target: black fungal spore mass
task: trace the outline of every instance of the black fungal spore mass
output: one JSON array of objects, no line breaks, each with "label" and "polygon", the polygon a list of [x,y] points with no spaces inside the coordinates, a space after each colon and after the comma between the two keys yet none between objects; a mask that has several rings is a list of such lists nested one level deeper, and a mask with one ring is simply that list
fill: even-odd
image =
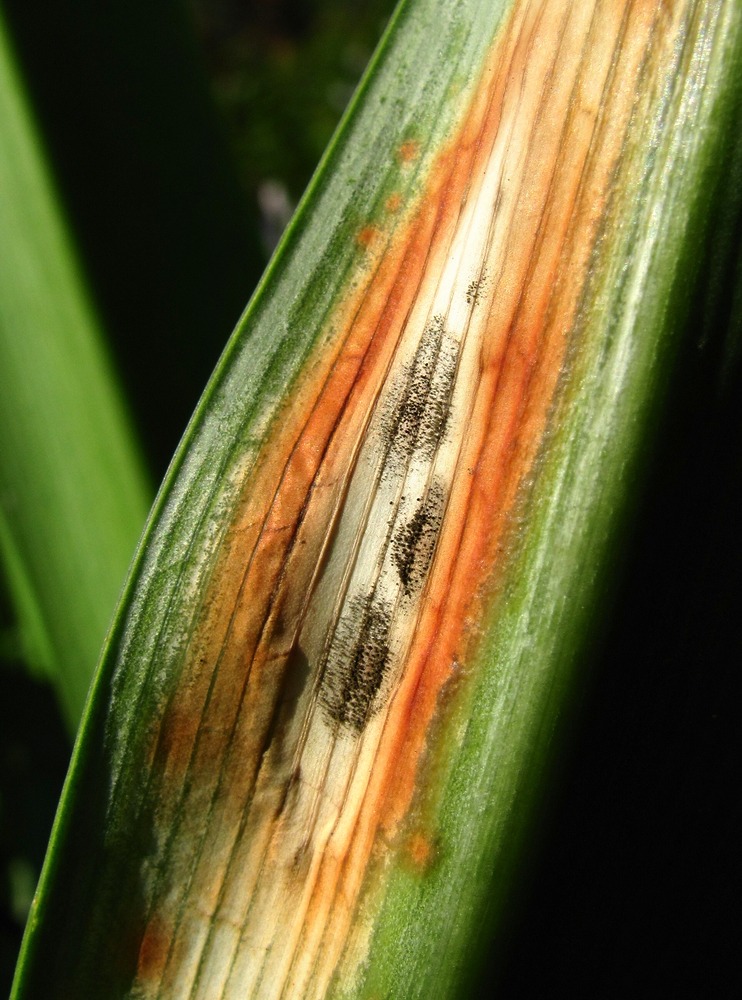
[{"label": "black fungal spore mass", "polygon": [[360,595],[352,599],[348,610],[340,619],[325,661],[319,695],[319,700],[330,723],[360,734],[377,708],[374,703],[388,671],[390,660],[389,635],[391,623],[391,608],[373,594],[365,596]]},{"label": "black fungal spore mass", "polygon": [[[402,493],[412,460],[427,467],[431,476],[432,464],[446,432],[458,367],[460,344],[446,331],[443,317],[437,315],[425,328],[413,356],[393,380],[381,419],[382,481],[395,484]],[[384,686],[393,667],[390,637],[396,611],[410,612],[409,603],[399,604],[397,594],[384,595],[379,575],[367,593],[355,594],[342,611],[322,663],[318,700],[330,725],[359,735],[381,706]],[[433,558],[446,502],[445,485],[434,479],[421,495],[411,515],[404,503],[404,493],[388,524],[388,534],[379,540],[378,573],[388,558],[399,580],[402,599],[413,600],[422,590]]]},{"label": "black fungal spore mass", "polygon": [[415,452],[431,460],[445,433],[457,369],[459,343],[445,331],[443,318],[437,315],[426,328],[412,360],[405,368],[393,391],[394,398],[389,418],[384,422],[390,450],[389,457],[393,469],[399,462],[407,462]]},{"label": "black fungal spore mass", "polygon": [[418,506],[411,518],[398,529],[392,540],[392,560],[397,570],[405,595],[410,597],[422,590],[432,559],[441,525],[445,501],[445,490],[439,482],[434,481],[425,497],[421,498]]}]

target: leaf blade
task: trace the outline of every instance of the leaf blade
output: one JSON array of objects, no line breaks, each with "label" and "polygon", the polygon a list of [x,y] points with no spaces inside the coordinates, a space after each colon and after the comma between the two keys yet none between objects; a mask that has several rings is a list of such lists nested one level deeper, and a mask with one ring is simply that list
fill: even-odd
[{"label": "leaf blade", "polygon": [[[331,227],[306,237],[301,217],[284,251],[284,257],[272,268],[273,301],[268,291],[253,305],[251,320],[257,326],[251,341],[234,342],[218,380],[213,384],[203,410],[204,422],[190,428],[190,454],[181,453],[180,481],[162,496],[159,512],[163,520],[154,523],[139,565],[139,579],[161,598],[169,598],[151,611],[139,593],[126,610],[127,618],[120,621],[120,631],[114,636],[120,663],[129,658],[128,674],[120,673],[112,678],[109,668],[100,678],[98,700],[91,716],[88,745],[80,750],[81,766],[74,780],[77,782],[78,809],[92,809],[93,768],[99,779],[95,809],[103,815],[108,811],[109,857],[118,855],[106,876],[108,895],[89,895],[89,882],[83,890],[73,889],[72,907],[80,913],[88,912],[90,935],[86,937],[85,952],[76,968],[63,970],[79,990],[82,981],[89,990],[95,954],[100,952],[107,930],[96,925],[112,904],[111,893],[123,873],[130,879],[136,872],[140,895],[132,904],[128,899],[122,909],[113,912],[135,922],[129,925],[133,940],[115,976],[124,987],[135,977],[137,987],[148,995],[164,995],[178,983],[184,996],[191,990],[208,989],[217,979],[202,978],[202,953],[197,950],[210,932],[209,926],[218,925],[212,918],[222,900],[208,902],[206,929],[199,925],[198,899],[176,896],[173,902],[171,892],[179,893],[184,883],[187,891],[192,876],[181,865],[190,865],[194,844],[200,858],[210,837],[222,837],[221,827],[209,827],[210,817],[222,808],[222,800],[230,794],[229,786],[221,789],[209,778],[210,784],[203,784],[209,765],[219,769],[234,751],[228,740],[224,745],[216,744],[218,751],[212,759],[206,751],[203,771],[193,769],[203,747],[213,747],[221,717],[219,713],[212,719],[201,713],[171,712],[171,705],[182,705],[181,698],[196,690],[195,701],[198,709],[205,692],[197,687],[210,679],[187,673],[181,696],[172,676],[162,675],[163,662],[168,662],[176,676],[182,668],[187,645],[196,633],[193,617],[167,621],[170,596],[180,588],[181,601],[190,615],[194,592],[204,594],[219,555],[219,547],[230,547],[239,533],[236,530],[231,538],[217,518],[216,508],[225,502],[233,510],[240,508],[243,477],[250,479],[256,503],[271,506],[270,484],[280,480],[284,449],[277,448],[278,473],[272,469],[270,452],[260,453],[255,438],[264,434],[270,422],[274,441],[284,434],[291,438],[291,414],[280,406],[282,395],[292,383],[295,387],[293,407],[302,408],[308,379],[296,382],[294,374],[307,356],[307,341],[325,330],[327,296],[336,295],[348,272],[328,288],[322,287],[322,266],[306,267],[307,260],[322,262],[323,244],[330,232],[343,249],[340,259],[358,261],[359,254],[369,252],[378,230],[373,212],[365,216],[351,210],[349,193],[355,190],[357,161],[351,156],[333,177],[326,174],[315,189],[315,205],[319,204],[336,183],[346,188],[345,197],[338,199]],[[611,534],[606,525],[614,522],[622,500],[615,499],[621,493],[620,471],[626,456],[621,452],[622,434],[633,441],[629,451],[634,455],[637,445],[631,435],[658,375],[655,357],[657,330],[649,317],[644,320],[655,333],[631,348],[644,353],[644,361],[633,371],[633,392],[623,396],[628,345],[636,328],[638,288],[651,291],[655,319],[667,313],[667,288],[677,283],[677,264],[672,264],[664,279],[654,283],[646,278],[666,251],[676,262],[678,241],[682,244],[691,226],[687,212],[673,224],[679,227],[677,238],[662,245],[661,230],[645,224],[649,247],[628,270],[629,285],[614,282],[617,269],[620,276],[626,257],[606,255],[606,264],[588,279],[594,282],[586,315],[591,309],[606,322],[593,340],[587,339],[589,350],[572,363],[570,379],[556,408],[572,395],[577,398],[572,422],[554,430],[547,455],[537,469],[542,497],[536,504],[531,519],[530,541],[525,542],[521,553],[520,574],[512,584],[507,605],[495,602],[500,618],[496,627],[506,634],[512,660],[517,666],[527,666],[528,653],[533,648],[533,612],[527,607],[543,586],[547,593],[535,605],[544,614],[544,628],[538,641],[546,646],[538,670],[523,673],[534,694],[513,700],[519,680],[511,666],[508,681],[502,686],[502,671],[496,661],[488,663],[482,677],[495,687],[473,722],[460,723],[478,697],[476,684],[470,688],[449,721],[451,729],[484,727],[485,733],[468,740],[466,753],[452,767],[448,783],[429,793],[434,800],[440,794],[443,817],[439,822],[450,844],[455,841],[454,829],[462,813],[481,813],[487,799],[487,767],[473,775],[472,760],[486,746],[485,763],[498,758],[493,746],[504,747],[506,787],[500,800],[504,817],[516,812],[514,789],[524,768],[529,767],[534,745],[538,745],[540,727],[546,724],[554,706],[544,709],[544,692],[551,685],[567,685],[565,675],[548,675],[543,663],[553,667],[572,649],[572,630],[581,631],[585,590],[597,570],[591,569],[586,577],[584,567],[597,565],[606,558],[606,539]],[[451,867],[438,862],[435,838],[423,837],[413,843],[413,859],[419,868],[410,874],[404,841],[394,840],[391,854],[392,875],[382,879],[382,909],[375,912],[371,927],[383,943],[381,947],[372,946],[370,964],[364,965],[364,952],[360,950],[360,965],[350,961],[346,979],[336,984],[338,989],[371,993],[378,988],[382,993],[391,989],[399,995],[444,995],[466,976],[461,956],[467,953],[463,939],[484,908],[481,875],[492,862],[471,859],[480,857],[479,851],[462,852],[469,862],[458,860],[456,879],[451,878]],[[697,40],[690,45],[697,63],[690,62],[701,74],[709,67],[708,53],[715,50],[707,45],[709,38],[726,37],[732,53],[739,46],[739,18],[730,5],[683,6],[676,15],[687,36]],[[650,144],[650,156],[646,156],[644,141],[662,117],[662,109],[673,102],[677,92],[660,84],[653,88],[647,100],[656,100],[659,110],[642,118],[639,114],[639,133],[632,133],[638,152],[638,181],[633,182],[630,174],[623,197],[630,203],[640,186],[639,211],[653,207],[657,190],[662,191],[662,158]],[[415,938],[410,913],[418,916],[422,904],[434,918],[438,941],[445,939],[450,945],[451,925],[458,930],[456,945],[437,966],[430,960],[431,938],[424,933]],[[280,975],[290,984],[296,975],[310,993],[326,981],[326,969],[313,981],[312,951],[309,952],[309,972],[291,957],[281,959]],[[508,842],[500,822],[503,816],[480,820],[478,831],[471,827],[468,845],[499,840],[498,849],[507,858]],[[239,428],[237,436],[242,446],[247,446],[249,476],[245,477],[245,466],[236,459],[231,479],[224,474],[231,444],[219,440],[226,423]],[[416,139],[397,132],[403,143],[387,141],[386,160],[393,159],[389,150],[398,150],[395,180],[404,177],[408,155],[417,152]],[[296,306],[302,290],[290,294],[294,255],[303,244],[306,287],[303,300]],[[595,418],[589,402],[580,403],[580,392],[600,396],[606,384],[610,389],[609,406],[603,401],[598,434],[590,423]],[[468,37],[491,38],[496,32],[491,13],[483,15],[489,35],[477,20],[472,7],[472,28]],[[619,314],[620,335],[616,335],[610,310],[600,296],[613,294],[623,300]],[[492,714],[492,703],[502,706],[494,713],[501,727],[511,726],[511,737],[503,740],[503,727],[493,733],[483,723],[482,712]],[[462,908],[466,916],[456,916],[456,910],[440,902],[450,899],[462,882],[468,883]],[[404,36],[402,15],[388,52],[404,52],[414,34]],[[630,245],[634,234],[632,227],[614,226],[612,239],[622,246]],[[728,30],[710,35],[702,30],[705,17],[712,25],[723,10]],[[566,568],[547,566],[552,575],[542,576],[550,552],[567,553]],[[370,204],[378,204],[392,196],[382,182],[365,196]],[[293,344],[284,340],[276,349],[275,332],[277,329],[289,335],[289,323],[300,332]],[[233,581],[231,600],[224,601],[223,613],[233,618],[236,591],[239,594],[239,576]],[[437,21],[435,5],[421,4],[415,9],[429,18],[427,30]],[[231,982],[229,967],[213,976],[221,975],[225,992],[238,988],[239,977]],[[609,467],[615,495],[601,492],[601,478]],[[325,931],[322,923],[308,927],[314,949]],[[662,64],[660,77],[684,47],[670,42],[668,64]],[[581,478],[580,470],[588,469],[592,487],[572,492]],[[194,565],[189,564],[193,536],[199,533],[201,546]],[[164,566],[155,566],[152,553],[159,546],[168,553]],[[148,792],[142,788],[140,767],[144,760],[152,784]],[[223,631],[215,630],[218,655],[203,658],[209,664],[219,661]],[[258,967],[245,975],[254,977],[256,989],[268,982]],[[362,292],[377,279],[374,275],[364,284],[365,269],[355,273]],[[478,660],[475,656],[471,663],[480,665],[492,649],[492,633]],[[660,8],[644,7],[636,15],[640,20],[642,11],[651,23]],[[370,130],[363,156],[378,141],[379,132]],[[232,707],[223,728],[233,732],[237,722]],[[591,366],[609,374],[607,383],[590,376]],[[569,612],[564,610],[562,596],[565,588],[572,594],[572,606]],[[280,949],[271,940],[264,952],[270,962]],[[278,318],[272,307],[293,310],[289,320]],[[265,723],[263,710],[249,716],[257,727]],[[299,320],[303,315],[316,317],[311,332]],[[70,900],[61,881],[56,888],[57,899]],[[435,106],[438,136],[447,132],[440,124],[440,106]],[[692,97],[701,93],[700,85],[691,81],[688,93]],[[667,154],[676,174],[683,159]],[[267,487],[260,489],[255,485],[265,467]],[[591,513],[584,531],[578,521],[589,507]],[[376,96],[383,96],[384,74],[378,76]],[[723,129],[718,122],[703,139],[713,148],[713,128]],[[106,696],[112,696],[111,718],[106,722]],[[364,134],[362,110],[353,127]],[[105,751],[93,762],[93,755],[100,754],[96,740],[104,740]],[[248,752],[241,762],[254,768],[254,759]],[[152,718],[152,725],[143,731],[139,720]],[[457,794],[464,794],[470,809],[463,809]],[[447,745],[456,749],[457,740],[443,741],[443,757]],[[230,689],[240,698],[239,689],[225,686],[226,705]],[[239,378],[235,371],[243,364],[248,375]],[[245,533],[256,520],[248,515],[244,526]],[[85,820],[72,818],[78,829],[85,829]],[[240,803],[244,801],[237,795],[237,825],[240,823]],[[231,380],[240,392],[230,393],[226,387]],[[195,914],[195,930],[191,936],[188,923]],[[203,516],[213,518],[211,528],[204,527]],[[331,940],[343,953],[343,939]],[[299,514],[288,522],[295,532]],[[65,847],[68,862],[73,856],[69,843]],[[203,489],[188,511],[189,499]],[[226,484],[229,500],[218,492]],[[191,664],[199,662],[191,649],[189,655]],[[204,427],[211,422],[211,435],[205,435]],[[175,795],[168,800],[168,788],[175,788]],[[233,933],[230,919],[221,921]],[[144,860],[138,855],[138,848],[145,848]],[[609,454],[612,438],[617,450]],[[311,360],[321,369],[316,353]],[[670,145],[677,140],[670,129]],[[292,498],[286,490],[287,509]],[[260,745],[268,757],[268,744]],[[279,377],[275,375],[278,366],[283,366]],[[149,676],[149,689],[142,685]],[[413,143],[401,153],[404,143]],[[677,190],[688,193],[681,183]],[[183,629],[183,620],[192,623]],[[402,10],[409,14],[413,5]],[[446,79],[444,91],[451,85]],[[166,919],[161,918],[163,904]],[[299,933],[293,924],[291,933]]]},{"label": "leaf blade", "polygon": [[4,244],[0,283],[0,344],[4,384],[0,416],[4,428],[1,469],[3,553],[31,656],[51,675],[58,688],[68,724],[74,733],[84,704],[90,679],[130,555],[146,513],[148,494],[144,473],[67,233],[62,222],[3,28],[0,24],[2,128],[1,212]]}]

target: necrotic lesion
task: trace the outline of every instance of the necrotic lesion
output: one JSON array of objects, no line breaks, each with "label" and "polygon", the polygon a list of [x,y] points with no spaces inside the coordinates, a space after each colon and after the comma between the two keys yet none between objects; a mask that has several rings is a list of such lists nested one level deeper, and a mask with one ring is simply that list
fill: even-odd
[{"label": "necrotic lesion", "polygon": [[391,608],[373,593],[369,595],[358,595],[350,601],[347,612],[341,616],[324,664],[319,699],[329,722],[335,726],[349,728],[357,733],[361,732],[376,707],[374,703],[388,672],[390,661],[389,635],[392,621]]},{"label": "necrotic lesion", "polygon": [[[446,329],[443,317],[437,315],[426,325],[411,359],[399,368],[379,405],[381,440],[371,431],[369,443],[380,441],[383,455],[376,478],[368,485],[379,494],[370,506],[390,504],[393,509],[385,531],[378,539],[375,558],[363,562],[373,571],[356,579],[358,588],[344,598],[335,626],[331,625],[325,652],[320,661],[319,702],[331,727],[360,734],[391,692],[405,642],[398,641],[403,618],[408,625],[416,619],[415,608],[422,594],[433,560],[446,506],[448,487],[433,471],[438,451],[446,434],[461,345]],[[378,529],[378,520],[368,516],[358,527],[359,533]]]},{"label": "necrotic lesion", "polygon": [[392,560],[397,570],[404,594],[409,598],[418,593],[422,588],[432,561],[441,524],[445,502],[445,490],[440,482],[434,481],[425,497],[420,498],[419,504],[411,518],[401,525],[392,538]]},{"label": "necrotic lesion", "polygon": [[443,317],[437,315],[426,327],[411,362],[403,369],[401,378],[394,381],[391,394],[393,400],[390,417],[385,421],[390,452],[389,459],[392,468],[409,460],[414,453],[419,453],[429,460],[433,458],[446,429],[459,352],[459,344],[445,329]]}]

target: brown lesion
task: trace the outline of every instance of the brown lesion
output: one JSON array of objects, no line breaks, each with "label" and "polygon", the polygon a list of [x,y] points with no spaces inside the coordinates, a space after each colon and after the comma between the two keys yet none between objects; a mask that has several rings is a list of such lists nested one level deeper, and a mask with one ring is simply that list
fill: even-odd
[{"label": "brown lesion", "polygon": [[386,200],[384,206],[387,213],[392,214],[396,214],[402,208],[403,202],[402,195],[398,192],[393,192]]},{"label": "brown lesion", "polygon": [[436,862],[437,848],[431,837],[422,831],[417,830],[409,834],[405,841],[404,852],[414,872],[419,875],[427,874]]},{"label": "brown lesion", "polygon": [[140,944],[137,971],[137,978],[145,983],[159,976],[165,965],[171,944],[173,931],[172,925],[155,916],[146,927]]},{"label": "brown lesion", "polygon": [[368,249],[374,248],[381,243],[383,236],[382,232],[377,225],[365,225],[357,232],[356,239],[357,243],[362,247]]},{"label": "brown lesion", "polygon": [[405,164],[414,162],[420,156],[420,142],[415,139],[410,139],[401,144],[398,151],[399,159]]}]

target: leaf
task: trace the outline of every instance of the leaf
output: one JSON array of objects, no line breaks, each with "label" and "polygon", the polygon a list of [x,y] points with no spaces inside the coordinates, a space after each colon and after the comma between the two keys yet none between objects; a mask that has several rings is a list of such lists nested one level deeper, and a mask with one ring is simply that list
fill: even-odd
[{"label": "leaf", "polygon": [[25,656],[31,664],[50,675],[57,688],[67,722],[75,732],[95,664],[147,507],[147,488],[140,460],[71,244],[59,212],[11,56],[3,25],[0,21],[0,227],[3,253],[0,262],[0,363],[3,385],[0,395],[0,424],[3,428],[0,458],[0,540],[3,562],[21,626]]},{"label": "leaf", "polygon": [[260,997],[469,995],[474,958],[502,918],[514,864],[545,773],[557,715],[568,707],[577,664],[602,607],[652,429],[702,270],[697,247],[710,243],[715,209],[722,202],[739,94],[742,14],[732,2],[458,4],[421,0],[400,7],[359,94],[201,403],[160,496],[101,668],[28,931],[13,996]]},{"label": "leaf", "polygon": [[266,265],[259,243],[258,212],[254,189],[245,198],[228,152],[217,110],[210,102],[194,45],[191,10],[179,0],[161,0],[155,9],[147,0],[120,0],[104,5],[91,0],[47,5],[42,19],[24,0],[4,0],[5,18],[52,172],[83,260],[85,271],[134,418],[149,467],[159,484],[231,328]]}]

